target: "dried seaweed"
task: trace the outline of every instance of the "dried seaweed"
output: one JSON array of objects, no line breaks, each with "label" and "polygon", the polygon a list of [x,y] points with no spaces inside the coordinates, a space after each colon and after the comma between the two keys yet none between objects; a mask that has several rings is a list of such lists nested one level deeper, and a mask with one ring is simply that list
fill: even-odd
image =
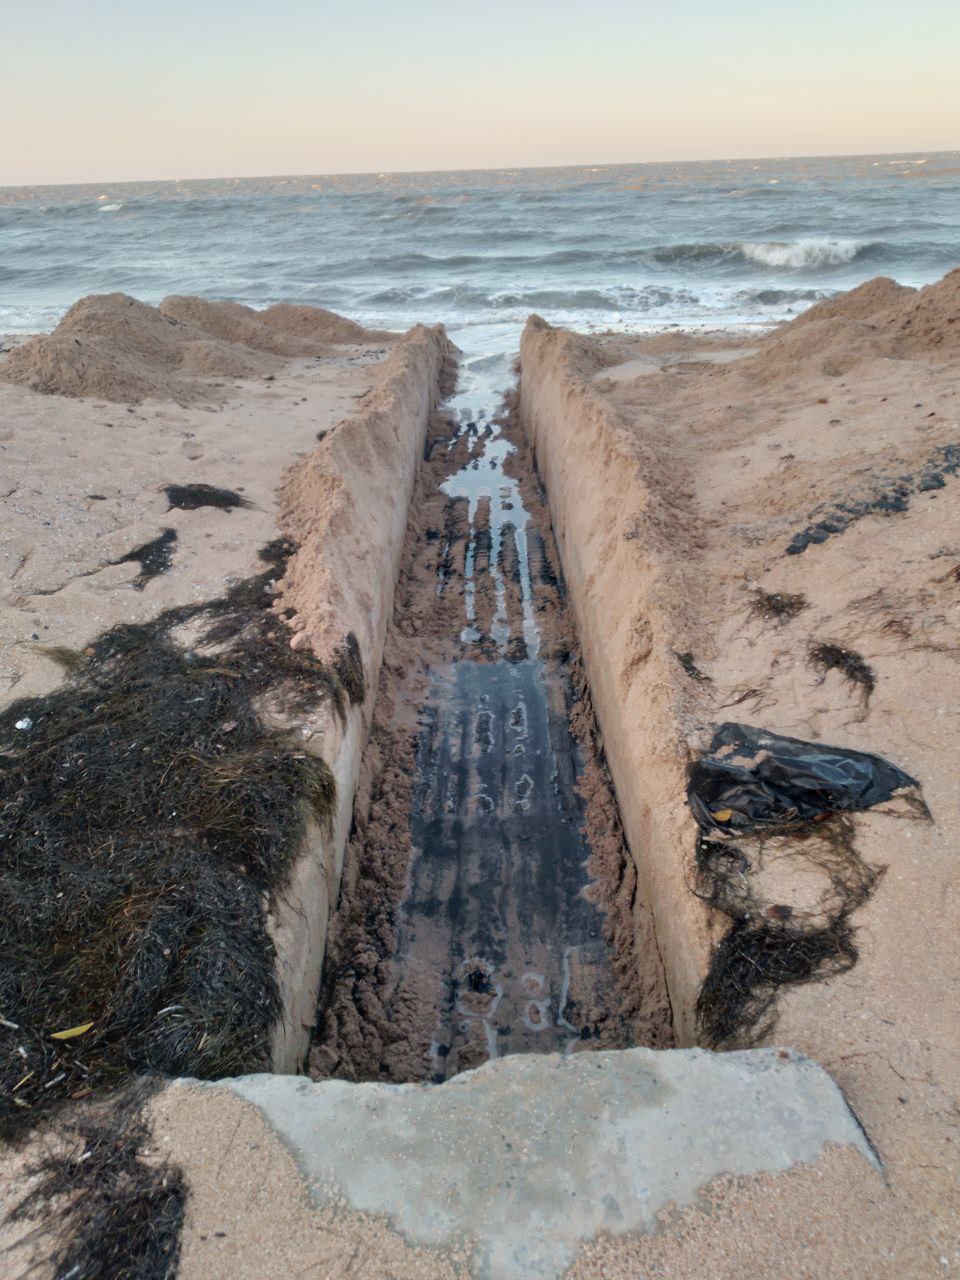
[{"label": "dried seaweed", "polygon": [[[8,1136],[32,1125],[54,1105],[124,1081],[138,1071],[212,1078],[267,1066],[269,1034],[280,1012],[273,945],[266,929],[265,907],[288,871],[310,810],[322,820],[332,812],[335,785],[327,765],[274,723],[274,712],[301,713],[326,701],[340,712],[363,692],[362,670],[355,647],[342,676],[307,653],[290,649],[288,632],[271,609],[273,583],[293,547],[280,541],[263,550],[266,571],[238,584],[221,600],[169,610],[151,623],[118,626],[98,637],[62,686],[47,697],[22,699],[0,713],[0,1127]],[[57,1034],[91,1026],[66,1038]]]},{"label": "dried seaweed", "polygon": [[132,550],[109,564],[120,565],[131,563],[139,564],[140,570],[133,583],[134,588],[141,591],[151,579],[169,571],[172,565],[174,548],[177,541],[176,529],[168,528],[155,538]]},{"label": "dried seaweed", "polygon": [[682,653],[674,653],[677,659],[684,671],[690,678],[699,683],[712,683],[711,677],[707,676],[696,664],[692,652],[687,651]]},{"label": "dried seaweed", "polygon": [[84,664],[86,657],[81,651],[65,646],[50,646],[37,644],[30,647],[34,652],[46,657],[58,665],[66,672],[71,672],[76,670]]},{"label": "dried seaweed", "polygon": [[366,684],[359,644],[355,635],[351,632],[336,657],[335,666],[336,672],[344,691],[352,704],[359,705],[366,701]]},{"label": "dried seaweed", "polygon": [[825,676],[830,670],[838,670],[845,677],[847,681],[860,687],[865,709],[876,684],[876,674],[859,653],[845,646],[830,642],[812,645],[809,652],[809,662]]},{"label": "dried seaweed", "polygon": [[706,1044],[716,1048],[732,1044],[757,1043],[774,1026],[777,991],[781,986],[808,983],[839,974],[852,968],[858,957],[849,924],[845,917],[820,930],[735,923],[718,946],[699,996],[697,1008],[701,1036]]},{"label": "dried seaweed", "polygon": [[148,1164],[143,1159],[149,1138],[141,1107],[149,1090],[138,1086],[111,1098],[109,1107],[90,1108],[64,1119],[55,1144],[31,1171],[37,1180],[10,1213],[10,1220],[35,1224],[28,1246],[41,1237],[47,1247],[38,1249],[57,1278],[73,1280],[107,1280],[131,1277],[137,1280],[173,1280],[177,1270],[187,1190],[181,1170],[153,1156]]},{"label": "dried seaweed", "polygon": [[757,587],[752,593],[751,615],[774,621],[782,625],[793,619],[809,606],[804,594],[783,592],[771,593]]},{"label": "dried seaweed", "polygon": [[[851,914],[871,896],[884,870],[864,863],[854,847],[852,820],[836,814],[821,822],[795,825],[734,842],[699,837],[697,851],[699,895],[731,918],[732,925],[715,950],[696,1005],[702,1043],[715,1048],[756,1043],[772,1029],[777,991],[782,986],[819,981],[852,968],[858,957],[850,921]],[[807,873],[816,868],[824,886],[817,900],[805,909],[766,900],[756,885],[770,842],[777,842],[779,855],[792,860]]]},{"label": "dried seaweed", "polygon": [[785,549],[787,555],[802,554],[811,544],[820,544],[832,536],[841,534],[854,523],[868,515],[893,515],[909,510],[911,497],[945,488],[947,477],[955,476],[960,470],[960,444],[952,443],[937,448],[923,464],[919,472],[881,479],[871,492],[858,499],[842,499],[819,507],[813,514],[820,517],[796,534]]}]

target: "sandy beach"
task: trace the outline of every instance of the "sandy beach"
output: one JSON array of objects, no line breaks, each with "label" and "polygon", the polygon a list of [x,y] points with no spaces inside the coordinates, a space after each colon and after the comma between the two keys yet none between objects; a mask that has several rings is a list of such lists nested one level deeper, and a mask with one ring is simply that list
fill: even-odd
[{"label": "sandy beach", "polygon": [[[166,1247],[178,1277],[632,1277],[934,1277],[960,1268],[955,990],[960,976],[953,766],[960,597],[960,272],[918,291],[875,279],[771,331],[581,335],[531,317],[521,343],[518,387],[500,413],[451,400],[456,353],[440,327],[389,335],[310,307],[247,308],[174,296],[154,309],[119,294],[80,301],[53,334],[12,342],[0,359],[0,711],[29,705],[0,747],[13,797],[52,694],[111,689],[102,636],[224,598],[243,602],[237,635],[264,635],[325,684],[315,703],[294,703],[260,674],[241,726],[259,751],[289,743],[331,772],[334,799],[291,826],[282,870],[255,879],[276,991],[254,1055],[229,1072],[205,1067],[210,1026],[185,1021],[183,1065],[144,1102],[135,1161],[186,1188]],[[733,809],[716,807],[699,830],[687,786],[720,723],[883,757],[910,778],[886,803],[738,833]],[[10,1087],[34,1108],[24,1147],[5,1151],[0,1209],[39,1185],[36,1156],[48,1144],[82,1164],[86,1131],[61,1127],[89,1113],[84,1044],[105,1053],[96,1009],[77,1009],[77,1038],[51,1046],[52,1025],[22,1026],[2,1007]],[[426,1148],[460,1141],[455,1102],[433,1129],[390,1110],[471,1089],[471,1115],[508,1117],[461,1162],[463,1181],[403,1205],[402,1176],[375,1173],[396,1136],[414,1188]],[[774,1103],[773,1153],[738,1138],[755,1103],[752,1051],[789,1094],[807,1068],[835,1109]],[[317,1173],[335,1090],[367,1090],[349,1142],[375,1169],[338,1180]],[[612,1155],[594,1170],[589,1157],[623,1123],[651,1124],[676,1108],[678,1137],[635,1176]],[[241,678],[196,616],[179,615],[170,637],[215,683]],[[46,1257],[58,1238],[48,1210],[40,1234],[9,1254],[10,1276],[59,1274]],[[595,1052],[614,1082],[564,1103],[566,1169],[550,1110]],[[721,1113],[684,1082],[726,1060],[745,1073]],[[95,814],[77,849],[103,869],[127,831]],[[515,1177],[529,1240],[498,1253],[514,1222],[486,1212]],[[66,753],[45,779],[38,823],[77,793]],[[170,832],[230,862],[214,827],[180,813]],[[215,768],[238,725],[222,720],[187,752]],[[654,1079],[656,1053],[675,1070],[642,1105],[630,1070]],[[747,937],[768,947],[759,976],[737,976]],[[257,555],[280,539],[290,543],[272,578]],[[48,1126],[48,1084],[71,1110]],[[22,865],[5,866],[9,904],[21,890]],[[671,1194],[671,1159],[697,1184]],[[263,572],[257,603],[230,594]],[[128,952],[117,961],[118,987],[138,968]],[[22,1221],[1,1228],[11,1247],[31,1229]],[[198,1084],[250,1072],[250,1086]],[[516,1051],[533,1074],[510,1076]],[[154,1064],[130,1050],[133,1075]],[[141,920],[127,895],[121,918]]]}]

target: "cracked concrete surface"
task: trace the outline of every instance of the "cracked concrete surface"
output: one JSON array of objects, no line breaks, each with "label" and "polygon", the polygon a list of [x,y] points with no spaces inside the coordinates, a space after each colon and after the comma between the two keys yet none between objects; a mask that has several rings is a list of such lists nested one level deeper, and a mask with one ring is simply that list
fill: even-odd
[{"label": "cracked concrete surface", "polygon": [[441,1086],[361,1084],[260,1075],[220,1083],[255,1105],[297,1160],[316,1206],[339,1203],[359,1212],[383,1217],[411,1244],[468,1258],[474,1280],[521,1280],[562,1275],[586,1240],[655,1231],[661,1210],[695,1203],[701,1190],[721,1174],[740,1176],[782,1171],[817,1160],[828,1143],[854,1148],[876,1168],[876,1158],[840,1090],[818,1064],[788,1050],[769,1049],[718,1055],[699,1050],[665,1051],[635,1049],[579,1055],[513,1056],[488,1063]]}]

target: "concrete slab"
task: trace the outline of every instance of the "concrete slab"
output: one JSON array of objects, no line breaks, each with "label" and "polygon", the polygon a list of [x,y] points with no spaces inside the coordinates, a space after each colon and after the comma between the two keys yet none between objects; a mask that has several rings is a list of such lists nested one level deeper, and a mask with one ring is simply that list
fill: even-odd
[{"label": "concrete slab", "polygon": [[296,1077],[257,1075],[220,1083],[256,1105],[297,1159],[316,1203],[343,1202],[360,1211],[383,1216],[414,1245],[466,1252],[475,1280],[560,1277],[583,1242],[603,1233],[616,1235],[654,1231],[658,1212],[667,1205],[686,1206],[716,1176],[778,1172],[818,1158],[826,1143],[849,1144],[875,1165],[875,1157],[838,1087],[819,1065],[788,1050],[767,1049],[718,1055],[699,1050],[631,1050],[560,1055],[518,1055],[496,1060],[439,1086],[312,1082]]}]

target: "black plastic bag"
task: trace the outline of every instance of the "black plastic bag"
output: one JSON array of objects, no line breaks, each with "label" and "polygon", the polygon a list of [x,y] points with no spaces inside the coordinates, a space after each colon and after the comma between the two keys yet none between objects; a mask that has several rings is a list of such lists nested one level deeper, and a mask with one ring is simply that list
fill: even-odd
[{"label": "black plastic bag", "polygon": [[865,809],[890,799],[896,791],[918,786],[913,777],[876,755],[781,736],[741,724],[727,723],[717,726],[709,753],[692,766],[688,787],[688,802],[701,829],[748,832],[764,827],[802,822],[835,812]]}]

